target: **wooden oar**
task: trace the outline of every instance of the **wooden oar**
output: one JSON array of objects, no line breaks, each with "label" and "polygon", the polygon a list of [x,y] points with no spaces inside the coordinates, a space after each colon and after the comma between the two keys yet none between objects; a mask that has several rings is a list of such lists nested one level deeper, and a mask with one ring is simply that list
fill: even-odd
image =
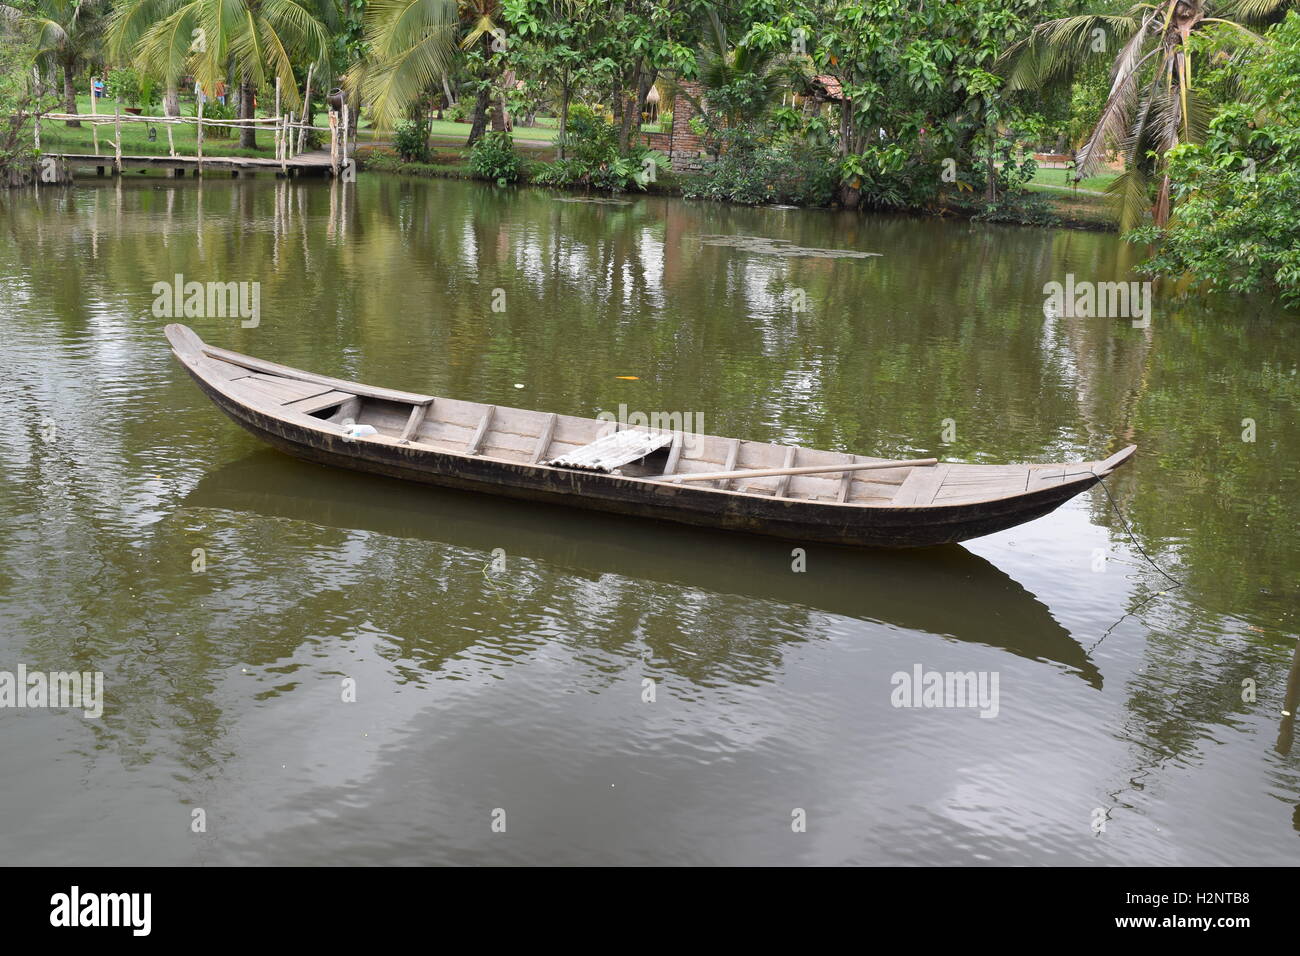
[{"label": "wooden oar", "polygon": [[670,475],[663,479],[674,483],[716,480],[725,480],[787,475],[801,475],[907,467],[930,466],[938,464],[937,458],[891,461],[851,464],[798,466],[794,467],[728,471],[724,472]]}]

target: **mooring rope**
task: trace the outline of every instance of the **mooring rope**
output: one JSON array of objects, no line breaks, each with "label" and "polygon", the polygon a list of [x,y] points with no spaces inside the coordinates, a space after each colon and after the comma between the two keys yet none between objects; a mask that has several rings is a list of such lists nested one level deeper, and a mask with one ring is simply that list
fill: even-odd
[{"label": "mooring rope", "polygon": [[1125,620],[1159,597],[1183,586],[1183,582],[1179,581],[1157,564],[1139,543],[1103,478],[1098,475],[1098,483],[1103,489],[1114,511],[1130,541],[1136,549],[1147,561],[1151,566],[1172,583],[1172,587],[1158,591],[1143,601],[1136,607],[1122,615],[1120,619],[1114,622],[1088,650],[1089,654],[1098,646]]},{"label": "mooring rope", "polygon": [[1156,563],[1139,543],[1103,478],[1098,475],[1098,484],[1103,488],[1114,511],[1129,539],[1138,552],[1146,559],[1150,565],[1173,584],[1174,588],[1182,587],[1183,583],[1175,578]]}]

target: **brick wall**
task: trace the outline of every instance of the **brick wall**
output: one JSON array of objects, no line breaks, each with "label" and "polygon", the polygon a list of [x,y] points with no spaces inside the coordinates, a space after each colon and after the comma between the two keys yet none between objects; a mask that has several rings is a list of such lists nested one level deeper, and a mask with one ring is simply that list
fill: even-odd
[{"label": "brick wall", "polygon": [[[696,113],[689,99],[679,94],[674,99],[672,108],[673,120],[671,133],[642,133],[642,140],[647,146],[668,155],[672,170],[676,172],[698,171],[710,160],[707,154],[705,138],[694,133],[690,127],[690,120]],[[699,99],[704,89],[697,83],[683,81],[679,84],[681,89]]]}]

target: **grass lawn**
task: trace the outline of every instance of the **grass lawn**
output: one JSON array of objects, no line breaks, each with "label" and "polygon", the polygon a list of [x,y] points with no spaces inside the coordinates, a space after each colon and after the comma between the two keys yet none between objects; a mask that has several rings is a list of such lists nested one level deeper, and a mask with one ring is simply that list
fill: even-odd
[{"label": "grass lawn", "polygon": [[[430,133],[432,139],[454,141],[463,145],[467,139],[471,128],[470,123],[462,123],[446,120],[433,120],[430,124]],[[552,125],[540,125],[536,127],[516,126],[512,133],[514,140],[526,140],[549,143],[553,141],[558,134],[558,129]],[[363,122],[358,132],[358,142],[392,142],[393,130],[374,130]],[[539,124],[545,122],[545,119],[539,119]]]},{"label": "grass lawn", "polygon": [[1029,183],[1026,188],[1039,193],[1045,197],[1051,210],[1067,224],[1080,224],[1088,227],[1114,229],[1117,221],[1114,203],[1110,197],[1089,192],[1076,192]]},{"label": "grass lawn", "polygon": [[[1036,171],[1032,183],[1053,186],[1075,186],[1071,178],[1073,171],[1068,169],[1039,167]],[[1078,189],[1100,192],[1105,190],[1118,176],[1114,173],[1108,172],[1086,178],[1077,184]]]}]

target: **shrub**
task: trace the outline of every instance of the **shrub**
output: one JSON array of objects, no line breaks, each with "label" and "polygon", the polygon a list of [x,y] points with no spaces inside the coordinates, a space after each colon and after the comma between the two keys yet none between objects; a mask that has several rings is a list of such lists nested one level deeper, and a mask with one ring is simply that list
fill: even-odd
[{"label": "shrub", "polygon": [[982,164],[978,167],[984,174],[978,178],[965,207],[974,210],[974,219],[978,221],[1012,223],[1026,225],[1052,226],[1059,224],[1059,218],[1052,211],[1046,196],[1041,193],[1028,191],[1025,187],[1033,178],[1037,169],[1037,162],[1029,155],[1017,163],[1010,155],[996,171],[998,199],[991,203],[981,198],[987,186],[986,166]]},{"label": "shrub", "polygon": [[748,127],[736,127],[722,133],[722,149],[716,161],[704,172],[686,180],[682,187],[684,196],[751,204],[783,203],[824,207],[832,201],[837,180],[834,162],[828,148],[796,140],[772,141],[766,131]]},{"label": "shrub", "polygon": [[511,135],[504,131],[490,131],[474,144],[470,151],[469,162],[471,171],[476,178],[494,181],[499,185],[505,185],[517,181],[520,173],[520,158],[513,148]]},{"label": "shrub", "polygon": [[994,203],[983,202],[979,204],[978,210],[972,218],[977,221],[1013,223],[1024,225],[1055,226],[1060,223],[1059,217],[1054,214],[1044,194],[1022,190],[1004,192]]},{"label": "shrub", "polygon": [[406,120],[397,125],[394,134],[394,149],[403,160],[409,162],[424,162],[428,160],[429,154],[428,136],[429,132],[427,125],[421,122]]},{"label": "shrub", "polygon": [[[235,118],[236,110],[232,101],[224,105],[214,99],[207,99],[204,103],[203,111],[205,120],[230,120]],[[204,138],[229,139],[234,135],[235,131],[233,127],[227,126],[204,126]]]},{"label": "shrub", "polygon": [[134,107],[139,105],[140,97],[140,78],[136,71],[128,67],[119,67],[112,70],[106,82],[106,88],[110,97],[126,105]]}]

